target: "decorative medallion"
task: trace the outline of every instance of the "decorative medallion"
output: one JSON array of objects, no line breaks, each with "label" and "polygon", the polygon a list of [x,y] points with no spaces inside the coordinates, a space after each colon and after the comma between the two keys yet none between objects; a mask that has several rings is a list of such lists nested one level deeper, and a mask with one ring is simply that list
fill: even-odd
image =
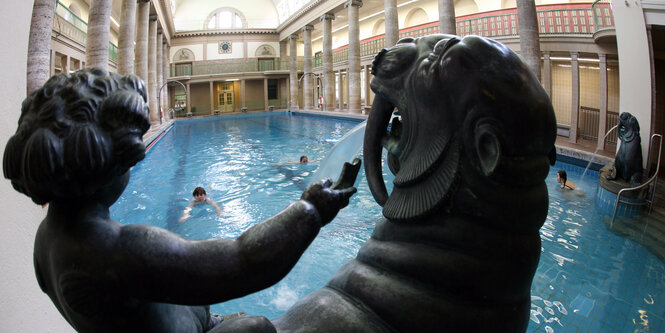
[{"label": "decorative medallion", "polygon": [[232,53],[232,45],[230,41],[219,42],[219,53],[222,54],[228,54]]}]

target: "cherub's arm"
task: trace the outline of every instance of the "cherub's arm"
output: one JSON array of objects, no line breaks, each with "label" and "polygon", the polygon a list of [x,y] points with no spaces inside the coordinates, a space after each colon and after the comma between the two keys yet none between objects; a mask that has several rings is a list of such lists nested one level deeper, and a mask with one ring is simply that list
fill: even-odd
[{"label": "cherub's arm", "polygon": [[248,230],[235,240],[223,239],[213,239],[193,241],[185,239],[164,229],[142,225],[127,225],[122,227],[113,253],[109,258],[114,269],[111,275],[116,277],[118,284],[131,295],[155,301],[185,304],[211,304],[243,296],[270,286],[282,279],[292,268],[322,227],[333,219],[339,210],[348,204],[349,198],[356,190],[352,187],[336,190],[331,189],[329,182],[315,184],[306,190],[301,199],[274,216]]}]

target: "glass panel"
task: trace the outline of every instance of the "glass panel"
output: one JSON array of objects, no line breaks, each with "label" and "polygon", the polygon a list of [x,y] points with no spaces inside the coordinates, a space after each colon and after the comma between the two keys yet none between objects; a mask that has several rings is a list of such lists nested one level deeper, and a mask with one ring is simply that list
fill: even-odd
[{"label": "glass panel", "polygon": [[223,29],[232,28],[233,19],[232,14],[231,12],[227,11],[222,11],[217,14],[218,16],[219,14],[219,23],[220,21],[219,28]]}]

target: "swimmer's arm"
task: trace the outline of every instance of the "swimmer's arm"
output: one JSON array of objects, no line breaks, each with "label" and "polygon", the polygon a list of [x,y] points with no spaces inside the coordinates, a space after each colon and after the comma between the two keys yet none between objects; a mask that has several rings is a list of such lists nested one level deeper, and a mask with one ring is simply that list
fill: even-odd
[{"label": "swimmer's arm", "polygon": [[210,202],[210,203],[216,210],[218,215],[220,216],[224,215],[223,214],[222,210],[215,201],[211,199]]},{"label": "swimmer's arm", "polygon": [[195,202],[193,199],[189,204],[184,210],[183,212],[183,216],[179,219],[179,222],[183,222],[190,218],[191,216],[191,211],[195,203]]}]

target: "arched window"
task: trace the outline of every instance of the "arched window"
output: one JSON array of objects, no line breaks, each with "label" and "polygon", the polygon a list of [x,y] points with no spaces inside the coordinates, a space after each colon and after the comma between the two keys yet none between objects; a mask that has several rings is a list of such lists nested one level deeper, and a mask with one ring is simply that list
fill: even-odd
[{"label": "arched window", "polygon": [[375,22],[375,23],[372,30],[372,36],[375,36],[386,33],[385,32],[385,21],[382,19],[380,19]]},{"label": "arched window", "polygon": [[207,30],[218,29],[239,29],[247,27],[247,22],[243,14],[237,10],[233,8],[227,7],[223,7],[217,9],[210,14],[205,21],[203,29],[209,29]]},{"label": "arched window", "polygon": [[427,14],[423,9],[419,8],[413,8],[406,16],[404,27],[410,27],[426,23],[429,23],[430,21]]}]

